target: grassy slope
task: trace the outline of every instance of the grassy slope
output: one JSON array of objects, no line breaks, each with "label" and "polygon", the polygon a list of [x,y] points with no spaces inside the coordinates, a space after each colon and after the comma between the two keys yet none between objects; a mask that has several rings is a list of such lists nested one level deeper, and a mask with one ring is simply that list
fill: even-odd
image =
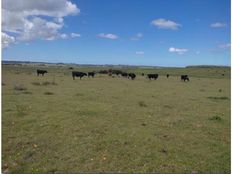
[{"label": "grassy slope", "polygon": [[[150,81],[141,76],[133,81],[117,77],[113,78],[102,75],[95,78],[86,78],[82,80],[77,79],[73,81],[67,68],[58,68],[54,67],[46,68],[51,72],[43,77],[37,77],[34,73],[35,67],[21,67],[3,66],[3,71],[2,102],[2,132],[3,136],[2,143],[2,153],[3,164],[6,164],[10,172],[19,173],[63,172],[61,171],[76,172],[156,172],[162,173],[173,172],[181,173],[195,171],[201,172],[230,173],[230,69],[198,69],[193,68],[183,69],[167,69],[155,70],[164,75],[167,71],[171,74],[191,74],[190,82],[180,82],[179,77],[171,76],[168,80],[163,75],[156,81]],[[55,81],[58,85],[32,85],[33,82]],[[27,88],[26,92],[14,90],[14,85],[21,84]],[[137,73],[146,72],[154,72],[154,70],[129,69]],[[209,120],[214,116],[218,116],[222,120]],[[221,73],[226,73],[225,77],[221,77]],[[49,91],[54,95],[45,95]]]}]

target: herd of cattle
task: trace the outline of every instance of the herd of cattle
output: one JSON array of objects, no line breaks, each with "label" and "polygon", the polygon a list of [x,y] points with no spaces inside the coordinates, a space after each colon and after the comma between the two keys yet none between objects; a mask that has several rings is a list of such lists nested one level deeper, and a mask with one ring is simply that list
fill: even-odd
[{"label": "herd of cattle", "polygon": [[[120,70],[113,70],[109,69],[111,70],[101,70],[98,72],[94,71],[86,73],[77,71],[72,71],[72,76],[74,81],[75,77],[79,77],[80,79],[85,76],[92,77],[93,77],[97,74],[95,73],[104,74],[108,74],[110,76],[117,75],[115,76],[120,76],[133,80],[137,77],[136,76],[134,73],[127,73]],[[157,79],[159,75],[157,74],[147,74],[147,78],[151,80],[153,79],[155,80]],[[39,70],[38,68],[37,72],[37,76],[38,76],[41,74],[43,77],[45,73],[49,73],[45,70]],[[181,75],[181,81],[189,81],[189,79],[188,75]],[[167,74],[166,77],[169,78],[169,74]],[[143,76],[146,74],[142,73],[142,77]]]}]

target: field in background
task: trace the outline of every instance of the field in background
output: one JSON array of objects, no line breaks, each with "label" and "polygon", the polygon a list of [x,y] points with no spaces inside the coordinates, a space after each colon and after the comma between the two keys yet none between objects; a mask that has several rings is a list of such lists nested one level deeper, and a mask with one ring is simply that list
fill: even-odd
[{"label": "field in background", "polygon": [[[110,77],[106,75],[98,75],[94,78],[87,78],[72,80],[70,66],[58,66],[52,65],[48,66],[28,65],[22,66],[2,65],[2,161],[3,171],[13,173],[40,173],[109,172],[131,172],[142,173],[146,172],[169,173],[211,173],[230,173],[230,68],[160,68],[162,69],[123,68],[123,71],[136,73],[137,77],[134,81],[120,77]],[[87,67],[73,66],[74,70],[86,72],[93,70],[108,69],[110,67]],[[150,81],[141,75],[141,73],[158,73],[162,75],[155,81]],[[49,73],[44,76],[36,76],[36,68],[41,69],[47,69]],[[181,82],[179,75],[187,73],[190,77],[190,82]],[[165,78],[167,73],[171,75],[169,79]]]}]

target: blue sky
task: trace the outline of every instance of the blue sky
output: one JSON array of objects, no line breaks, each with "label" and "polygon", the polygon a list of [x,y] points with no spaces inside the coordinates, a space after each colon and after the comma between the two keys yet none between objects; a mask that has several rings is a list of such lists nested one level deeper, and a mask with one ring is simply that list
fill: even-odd
[{"label": "blue sky", "polygon": [[[90,64],[118,64],[141,65],[168,66],[207,65],[230,65],[230,1],[228,0],[74,0],[56,0],[52,3],[45,0],[39,3],[33,3],[29,0],[19,0],[19,5],[14,0],[3,0],[2,31],[2,56],[3,60],[16,60],[37,61],[56,62]],[[10,8],[10,2],[14,3],[15,8]]]}]

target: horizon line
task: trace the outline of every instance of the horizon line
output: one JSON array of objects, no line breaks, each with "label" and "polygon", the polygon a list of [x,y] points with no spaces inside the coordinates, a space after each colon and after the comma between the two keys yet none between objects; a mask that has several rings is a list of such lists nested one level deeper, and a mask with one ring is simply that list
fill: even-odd
[{"label": "horizon line", "polygon": [[68,63],[60,62],[50,62],[38,61],[34,61],[18,60],[3,60],[3,59],[0,61],[4,62],[2,61],[9,62],[15,62],[30,63],[34,63],[39,64],[37,63],[54,64],[68,64],[81,65],[104,66],[130,66],[134,67],[132,66],[141,67],[156,67],[179,68],[194,67],[198,67],[196,66],[201,67],[199,66],[204,67],[230,67],[231,69],[231,65],[222,65],[206,64],[193,65],[179,66],[168,66],[152,65],[141,65],[125,64],[105,64],[89,63],[74,63],[66,62]]}]

